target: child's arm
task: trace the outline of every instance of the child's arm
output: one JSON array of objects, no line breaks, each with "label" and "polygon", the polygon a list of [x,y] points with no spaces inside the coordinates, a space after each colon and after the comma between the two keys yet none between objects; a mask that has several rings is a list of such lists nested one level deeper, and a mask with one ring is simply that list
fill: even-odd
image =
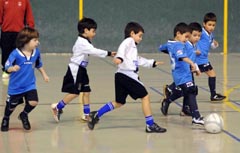
[{"label": "child's arm", "polygon": [[45,82],[49,82],[50,80],[46,72],[43,67],[42,67],[38,68],[38,69],[43,77],[43,78]]},{"label": "child's arm", "polygon": [[158,49],[159,51],[164,53],[169,54],[168,47],[167,49],[167,44],[163,44],[161,45],[160,45]]},{"label": "child's arm", "polygon": [[197,69],[195,63],[193,61],[186,57],[182,58],[181,57],[182,61],[183,61],[189,64],[190,64],[192,72],[195,72]]},{"label": "child's arm", "polygon": [[165,63],[160,61],[156,61],[153,59],[147,59],[143,57],[139,56],[138,57],[138,64],[144,67],[151,68],[152,67],[156,67],[158,65],[163,64]]}]

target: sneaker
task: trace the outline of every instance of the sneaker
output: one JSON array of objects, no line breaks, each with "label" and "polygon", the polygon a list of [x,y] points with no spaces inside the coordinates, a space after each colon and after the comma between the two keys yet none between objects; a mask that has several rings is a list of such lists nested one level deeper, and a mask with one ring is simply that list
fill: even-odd
[{"label": "sneaker", "polygon": [[30,123],[28,119],[28,115],[25,113],[21,112],[18,117],[18,119],[22,121],[23,127],[25,130],[30,130],[31,128],[31,127]]},{"label": "sneaker", "polygon": [[168,97],[170,97],[171,93],[171,89],[169,89],[169,86],[167,84],[163,86],[163,95],[166,100]]},{"label": "sneaker", "polygon": [[87,122],[89,119],[89,115],[87,115],[83,114],[81,118],[82,123],[83,122]]},{"label": "sneaker", "polygon": [[9,74],[5,72],[3,72],[2,75],[2,79],[9,79]]},{"label": "sneaker", "polygon": [[161,110],[162,114],[166,116],[168,113],[169,103],[165,100],[167,99],[163,99],[161,107]]},{"label": "sneaker", "polygon": [[180,113],[180,116],[192,116],[192,114],[190,110],[190,107],[189,106],[185,106]]},{"label": "sneaker", "polygon": [[99,120],[98,113],[97,111],[94,111],[90,113],[89,116],[88,125],[89,129],[93,130],[96,123],[98,123]]},{"label": "sneaker", "polygon": [[7,132],[9,129],[9,118],[3,118],[1,125],[1,131],[3,132]]},{"label": "sneaker", "polygon": [[204,125],[204,118],[202,116],[196,119],[197,118],[194,118],[192,120],[192,124],[199,125]]},{"label": "sneaker", "polygon": [[61,110],[58,110],[56,106],[57,106],[57,103],[55,103],[51,105],[52,113],[54,118],[56,122],[59,122],[60,121],[60,117],[63,112],[62,108]]},{"label": "sneaker", "polygon": [[166,129],[161,127],[155,123],[151,126],[148,126],[147,124],[146,128],[146,132],[149,133],[163,133],[167,131]]},{"label": "sneaker", "polygon": [[220,94],[215,94],[214,96],[210,98],[212,102],[213,101],[220,101],[226,98],[227,97]]}]

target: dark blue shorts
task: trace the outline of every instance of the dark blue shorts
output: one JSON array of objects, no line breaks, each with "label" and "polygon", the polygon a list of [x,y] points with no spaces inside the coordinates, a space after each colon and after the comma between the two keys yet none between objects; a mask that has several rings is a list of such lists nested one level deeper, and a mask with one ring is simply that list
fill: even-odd
[{"label": "dark blue shorts", "polygon": [[135,80],[121,73],[116,73],[115,76],[115,97],[116,102],[123,104],[124,104],[126,103],[126,99],[129,94],[134,100],[141,98],[145,97],[148,93],[146,89],[142,84]]}]

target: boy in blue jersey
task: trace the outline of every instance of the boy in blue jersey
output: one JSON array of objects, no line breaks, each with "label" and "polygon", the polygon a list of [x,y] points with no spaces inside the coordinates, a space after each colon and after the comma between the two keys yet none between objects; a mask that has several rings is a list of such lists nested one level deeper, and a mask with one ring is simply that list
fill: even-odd
[{"label": "boy in blue jersey", "polygon": [[[196,22],[193,22],[189,24],[189,26],[191,33],[189,40],[185,43],[185,46],[188,57],[194,62],[196,61],[196,56],[200,54],[200,52],[197,48],[197,43],[199,40],[201,35],[202,29],[201,25],[200,24]],[[181,88],[177,87],[174,82],[173,83],[169,85],[165,85],[163,89],[164,98],[166,99],[170,99],[170,101],[173,101],[183,96],[183,94]],[[184,96],[183,101],[183,105],[181,113],[180,111],[180,116],[191,116],[191,112],[186,98]],[[165,45],[160,45],[159,49],[161,52],[168,53],[167,46],[167,44],[163,44]],[[201,73],[198,68],[196,75],[198,75]],[[194,82],[194,74],[192,74],[193,80]],[[166,114],[167,116],[167,112],[163,112],[165,116]]]},{"label": "boy in blue jersey", "polygon": [[42,75],[44,80],[47,82],[50,80],[43,67],[39,49],[37,47],[39,44],[39,34],[37,30],[28,27],[20,31],[17,37],[16,42],[16,49],[12,51],[5,65],[5,70],[10,74],[10,78],[8,88],[8,95],[4,115],[1,126],[1,131],[9,131],[9,122],[10,116],[22,98],[25,98],[25,106],[23,111],[19,114],[18,119],[22,121],[23,127],[26,130],[30,130],[31,126],[28,118],[28,114],[35,108],[38,103],[38,96],[36,86],[36,78],[34,73],[34,69],[37,68]]},{"label": "boy in blue jersey", "polygon": [[94,111],[90,113],[90,119],[88,123],[88,127],[93,130],[95,125],[104,114],[113,110],[119,108],[125,104],[127,96],[130,95],[134,99],[141,98],[142,102],[142,108],[145,118],[146,123],[146,127],[145,131],[148,133],[161,133],[166,132],[166,129],[161,127],[155,123],[151,111],[149,95],[146,89],[143,84],[139,79],[138,72],[139,69],[138,66],[148,67],[148,68],[157,66],[163,62],[157,62],[152,59],[146,59],[142,57],[138,56],[137,45],[141,42],[144,31],[143,27],[139,24],[135,22],[129,22],[125,28],[125,38],[118,48],[118,52],[114,59],[114,64],[118,65],[118,69],[115,75],[115,101],[109,102],[102,106],[98,111]]},{"label": "boy in blue jersey", "polygon": [[[186,100],[190,108],[192,119],[192,124],[204,125],[204,121],[199,112],[197,103],[196,99],[197,91],[197,87],[196,87],[192,76],[192,72],[196,72],[197,71],[197,67],[195,63],[190,59],[186,49],[185,43],[186,43],[191,33],[190,34],[191,31],[188,25],[184,23],[180,23],[175,26],[174,31],[174,40],[169,40],[167,44],[167,50],[168,50],[171,62],[172,70],[172,74],[175,85],[180,88],[185,100]],[[161,110],[164,115],[166,115],[168,110],[169,105],[172,101],[168,98],[169,99],[164,99],[162,102]]]},{"label": "boy in blue jersey", "polygon": [[104,58],[107,56],[113,56],[117,53],[115,52],[110,52],[105,50],[99,49],[94,47],[91,42],[93,38],[94,38],[96,34],[97,24],[93,19],[89,18],[82,18],[78,23],[78,31],[79,35],[74,45],[72,50],[73,54],[68,65],[68,68],[63,80],[62,88],[62,92],[66,92],[67,94],[57,103],[53,103],[51,106],[53,116],[56,122],[59,122],[60,118],[60,116],[63,112],[63,108],[73,100],[79,96],[80,92],[82,92],[83,96],[83,98],[82,96],[84,106],[83,110],[85,115],[83,119],[83,120],[87,120],[90,112],[90,95],[91,89],[89,83],[89,78],[87,72],[87,68],[89,61],[89,55],[91,55],[99,57]]},{"label": "boy in blue jersey", "polygon": [[201,54],[197,56],[196,61],[196,62],[198,65],[201,72],[203,72],[208,75],[208,83],[211,95],[210,98],[211,101],[220,101],[226,98],[227,97],[217,93],[216,92],[216,74],[208,58],[208,53],[209,55],[210,48],[214,49],[218,47],[219,44],[218,43],[215,39],[214,41],[213,32],[214,31],[216,24],[217,18],[215,14],[211,12],[204,15],[203,24],[202,34],[200,39],[198,43],[198,47],[201,52]]}]

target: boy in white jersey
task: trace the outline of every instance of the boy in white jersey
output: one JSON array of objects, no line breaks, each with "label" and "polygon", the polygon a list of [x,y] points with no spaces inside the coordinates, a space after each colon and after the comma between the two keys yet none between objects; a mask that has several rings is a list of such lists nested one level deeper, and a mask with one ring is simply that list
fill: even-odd
[{"label": "boy in white jersey", "polygon": [[70,58],[70,62],[68,65],[68,69],[64,77],[64,78],[62,86],[62,92],[66,92],[67,93],[62,100],[61,100],[57,103],[52,104],[51,107],[53,114],[53,116],[56,122],[59,122],[62,111],[66,104],[70,103],[72,100],[79,96],[80,92],[84,93],[83,94],[84,113],[87,119],[90,112],[90,105],[89,98],[91,90],[89,84],[89,80],[87,72],[87,66],[89,62],[89,55],[97,56],[103,58],[107,56],[113,56],[117,53],[115,52],[111,52],[104,50],[96,48],[91,44],[91,40],[95,37],[96,34],[97,24],[93,19],[89,18],[82,18],[78,23],[78,29],[79,35],[72,49],[73,53],[72,57]]},{"label": "boy in white jersey", "polygon": [[157,66],[163,62],[157,62],[152,59],[151,60],[138,56],[137,46],[136,45],[141,42],[144,31],[141,25],[135,22],[131,22],[126,25],[125,30],[125,38],[123,42],[119,46],[117,54],[114,59],[114,63],[118,65],[118,69],[115,75],[115,97],[116,97],[115,101],[109,102],[102,107],[98,111],[94,111],[90,113],[90,119],[88,122],[88,126],[92,131],[95,125],[99,120],[102,115],[106,113],[122,106],[126,103],[126,99],[129,94],[133,99],[141,98],[143,111],[146,121],[146,133],[161,133],[166,132],[166,129],[159,126],[155,123],[153,119],[150,105],[150,101],[148,93],[143,84],[139,79],[138,72],[138,66],[148,67],[148,68]]},{"label": "boy in white jersey", "polygon": [[208,58],[208,55],[211,47],[212,48],[214,49],[218,47],[218,42],[214,39],[213,34],[214,29],[215,29],[217,18],[215,14],[211,12],[207,13],[206,13],[203,20],[203,27],[201,37],[198,43],[198,47],[201,52],[201,54],[196,57],[196,62],[201,72],[204,72],[209,77],[208,79],[208,83],[210,91],[211,97],[210,95],[210,100],[213,101],[220,101],[226,98],[227,97],[217,93],[216,92],[216,74]]},{"label": "boy in white jersey", "polygon": [[5,65],[5,70],[10,73],[10,77],[8,89],[8,96],[5,109],[4,115],[1,126],[1,131],[9,131],[9,122],[10,116],[16,107],[20,102],[21,99],[25,98],[25,106],[23,111],[19,114],[18,118],[22,121],[23,127],[26,130],[30,130],[31,126],[28,119],[28,114],[35,108],[38,103],[38,96],[36,86],[36,79],[34,73],[34,69],[37,68],[42,75],[44,80],[47,82],[49,81],[49,78],[42,66],[43,65],[41,60],[40,53],[39,49],[37,47],[39,44],[39,34],[37,30],[30,28],[24,28],[18,35],[16,41],[16,49],[12,51]]}]

